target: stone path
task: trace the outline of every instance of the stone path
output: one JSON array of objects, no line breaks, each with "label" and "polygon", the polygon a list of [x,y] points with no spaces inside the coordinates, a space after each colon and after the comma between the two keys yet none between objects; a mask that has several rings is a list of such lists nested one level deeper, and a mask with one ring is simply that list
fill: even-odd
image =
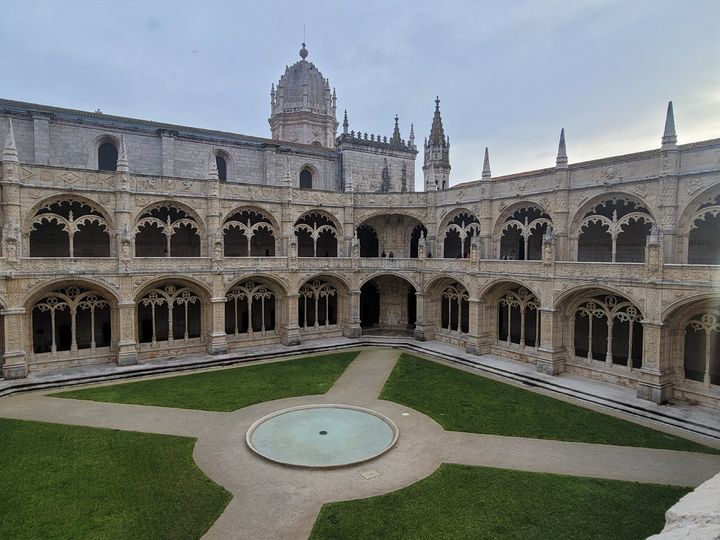
[{"label": "stone path", "polygon": [[[396,349],[364,349],[327,394],[270,401],[227,413],[93,402],[51,397],[37,393],[20,395],[0,400],[0,416],[22,419],[195,437],[194,459],[207,476],[230,491],[234,497],[224,512],[207,533],[204,538],[293,539],[308,537],[322,504],[327,502],[363,498],[395,491],[427,477],[443,462],[498,467],[523,470],[687,486],[697,486],[720,471],[720,456],[682,452],[449,432],[425,415],[398,404],[376,399],[400,354]],[[313,403],[343,403],[369,407],[388,416],[398,425],[400,437],[395,448],[370,463],[323,471],[285,467],[268,461],[250,452],[245,443],[245,433],[254,420],[279,409]],[[360,473],[374,470],[380,475],[366,481]]]}]

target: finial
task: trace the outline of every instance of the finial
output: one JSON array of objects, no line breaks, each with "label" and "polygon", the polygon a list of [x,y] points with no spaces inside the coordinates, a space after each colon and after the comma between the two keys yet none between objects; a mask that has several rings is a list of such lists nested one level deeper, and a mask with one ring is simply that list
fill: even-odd
[{"label": "finial", "polygon": [[2,157],[2,161],[11,161],[18,162],[18,155],[14,135],[12,120],[8,117],[8,132],[5,139],[4,147]]},{"label": "finial", "polygon": [[129,164],[127,151],[125,142],[124,135],[121,134],[120,146],[120,150],[119,155],[117,161],[116,170],[119,172],[129,172]]},{"label": "finial", "polygon": [[412,122],[411,124],[410,133],[408,141],[408,143],[410,147],[414,147],[415,145],[415,141],[414,126]]},{"label": "finial", "polygon": [[343,127],[343,133],[346,134],[348,133],[349,124],[347,115],[347,111],[346,108],[344,112]]},{"label": "finial", "polygon": [[395,119],[394,117],[395,122],[393,134],[391,139],[391,143],[397,145],[401,144],[401,136],[398,121],[399,123],[399,118],[397,114],[396,113]]},{"label": "finial", "polygon": [[216,153],[215,149],[213,148],[210,155],[209,160],[208,175],[208,179],[213,180],[218,180],[219,178]]},{"label": "finial", "polygon": [[307,58],[308,54],[308,50],[306,49],[306,45],[304,41],[302,44],[302,47],[299,53],[301,58],[303,61]]},{"label": "finial", "polygon": [[491,180],[491,172],[489,160],[489,150],[486,146],[484,156],[484,161],[482,173],[482,180]]},{"label": "finial", "polygon": [[439,96],[436,96],[436,101],[435,99],[436,106],[436,110],[439,110],[439,102],[440,104]]},{"label": "finial", "polygon": [[662,148],[676,148],[677,139],[675,127],[673,107],[672,101],[669,101],[668,104],[664,131],[662,139]]},{"label": "finial", "polygon": [[568,163],[568,159],[566,150],[566,146],[564,128],[562,128],[561,131],[558,152],[556,160],[556,168],[567,168]]}]

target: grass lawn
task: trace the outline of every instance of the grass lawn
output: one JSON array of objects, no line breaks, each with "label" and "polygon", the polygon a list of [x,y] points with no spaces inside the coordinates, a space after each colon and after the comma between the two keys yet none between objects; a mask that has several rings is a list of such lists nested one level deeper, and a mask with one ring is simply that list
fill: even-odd
[{"label": "grass lawn", "polygon": [[194,464],[192,454],[195,440],[190,438],[4,419],[0,420],[0,538],[145,539],[172,539],[199,538],[220,515],[231,498],[230,493],[207,478]]},{"label": "grass lawn", "polygon": [[664,512],[691,489],[668,486],[515,471],[491,468],[444,464],[429,477],[411,486],[386,495],[360,500],[326,504],[322,508],[311,535],[312,539],[451,539],[593,539],[642,539],[661,530],[664,525]]},{"label": "grass lawn", "polygon": [[447,430],[545,439],[714,453],[720,451],[691,441],[516,387],[440,364],[404,354],[399,360],[379,397],[409,406],[433,418]]},{"label": "grass lawn", "polygon": [[55,393],[54,396],[77,399],[215,411],[233,411],[256,403],[283,398],[326,393],[357,355],[358,351],[352,351],[283,361],[163,378]]}]

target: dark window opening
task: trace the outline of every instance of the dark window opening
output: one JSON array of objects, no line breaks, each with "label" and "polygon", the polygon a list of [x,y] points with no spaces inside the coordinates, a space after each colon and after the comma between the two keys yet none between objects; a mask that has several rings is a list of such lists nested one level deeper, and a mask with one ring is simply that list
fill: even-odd
[{"label": "dark window opening", "polygon": [[218,172],[218,177],[220,181],[227,181],[227,165],[226,160],[222,157],[216,155],[216,164]]},{"label": "dark window opening", "polygon": [[102,143],[98,149],[98,170],[109,171],[117,171],[118,151],[117,149],[112,143]]},{"label": "dark window opening", "polygon": [[305,169],[300,172],[300,188],[308,189],[312,189],[312,175],[310,171]]}]

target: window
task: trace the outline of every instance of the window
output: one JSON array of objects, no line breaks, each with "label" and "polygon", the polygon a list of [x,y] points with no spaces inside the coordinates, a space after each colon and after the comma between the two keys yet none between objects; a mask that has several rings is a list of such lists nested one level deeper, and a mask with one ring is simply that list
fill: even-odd
[{"label": "window", "polygon": [[310,171],[305,169],[300,172],[300,188],[308,189],[312,189],[312,175]]},{"label": "window", "polygon": [[220,156],[216,156],[216,162],[218,173],[218,177],[220,181],[227,181],[227,163],[224,158]]},{"label": "window", "polygon": [[118,151],[117,149],[112,143],[105,142],[98,147],[98,170],[109,171],[117,171]]}]

